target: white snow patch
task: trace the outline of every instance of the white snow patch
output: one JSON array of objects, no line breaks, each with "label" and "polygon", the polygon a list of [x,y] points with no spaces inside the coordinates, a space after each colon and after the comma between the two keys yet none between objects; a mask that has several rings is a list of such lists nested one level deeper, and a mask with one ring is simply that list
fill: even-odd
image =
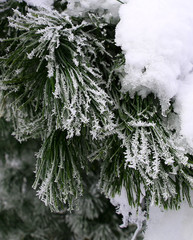
[{"label": "white snow patch", "polygon": [[144,240],[187,240],[192,239],[193,233],[193,208],[190,208],[188,204],[184,202],[179,210],[170,210],[166,211],[166,210],[163,211],[159,208],[154,206],[150,208],[150,218],[148,222],[147,229],[145,233],[145,237]]},{"label": "white snow patch", "polygon": [[[94,11],[98,9],[105,10],[109,11],[108,12],[108,17],[118,18],[118,11],[121,4],[119,1],[115,0],[76,0],[70,0],[68,4],[68,10],[74,15],[78,15],[90,11]],[[122,0],[125,2],[128,0]]]},{"label": "white snow patch", "polygon": [[193,78],[191,72],[193,68],[193,5],[193,0],[129,0],[127,4],[123,4],[120,8],[120,20],[116,30],[116,42],[122,49],[125,54],[126,60],[125,69],[126,75],[122,80],[122,86],[124,91],[129,91],[131,95],[137,92],[145,97],[148,93],[152,92],[159,97],[164,112],[169,106],[171,98],[176,97],[176,110],[180,116],[181,122],[181,132],[184,136],[192,139],[193,133],[193,121],[191,121],[193,114],[193,98],[190,93],[193,92]]},{"label": "white snow patch", "polygon": [[54,2],[54,0],[24,0],[28,5],[37,7],[50,8]]},{"label": "white snow patch", "polygon": [[176,97],[175,107],[175,111],[179,114],[179,117],[181,125],[181,134],[186,137],[186,139],[189,145],[193,148],[193,74],[189,74],[186,78],[185,81],[180,83],[180,85],[178,93]]},{"label": "white snow patch", "polygon": [[129,223],[133,223],[137,225],[137,227],[136,231],[133,236],[132,240],[135,239],[136,236],[140,230],[141,230],[143,221],[146,219],[144,215],[146,213],[139,208],[137,212],[137,209],[129,205],[128,201],[127,194],[125,187],[122,186],[121,193],[114,196],[114,198],[109,197],[111,202],[117,209],[117,213],[122,215],[124,217],[122,218],[123,224],[119,227],[123,227],[121,228],[127,227]]}]

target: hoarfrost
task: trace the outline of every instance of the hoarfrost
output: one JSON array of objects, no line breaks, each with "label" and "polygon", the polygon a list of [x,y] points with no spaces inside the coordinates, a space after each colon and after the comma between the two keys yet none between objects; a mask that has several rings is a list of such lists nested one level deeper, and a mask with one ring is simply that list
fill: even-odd
[{"label": "hoarfrost", "polygon": [[[38,58],[39,64],[36,70],[38,72],[43,61],[47,68],[47,76],[50,80],[43,83],[41,91],[42,103],[45,107],[44,116],[34,116],[32,112],[30,121],[23,115],[16,119],[16,125],[14,134],[19,140],[23,140],[26,135],[28,137],[37,132],[32,132],[39,126],[46,123],[47,127],[46,135],[51,133],[54,123],[57,128],[68,132],[67,138],[71,138],[75,135],[80,136],[81,127],[86,124],[94,127],[92,133],[93,138],[98,137],[103,135],[104,131],[110,131],[113,127],[113,114],[108,105],[113,103],[107,94],[101,87],[101,74],[100,69],[96,67],[88,66],[91,61],[94,61],[95,55],[93,54],[97,48],[103,55],[105,51],[104,46],[100,46],[94,42],[92,36],[81,31],[82,27],[91,24],[83,20],[79,25],[64,12],[62,13],[49,9],[42,9],[36,10],[29,8],[26,16],[22,15],[18,10],[14,10],[14,16],[9,18],[10,26],[20,30],[27,30],[28,34],[32,32],[37,38],[33,49],[29,48],[30,44],[24,41],[26,35],[22,35],[20,40],[25,42],[26,53],[28,59]],[[18,113],[17,106],[13,104],[11,110],[15,117]],[[12,79],[12,73],[7,72],[2,79]],[[61,37],[69,43],[68,51],[63,41],[61,41]],[[12,71],[20,73],[17,66],[14,65]],[[69,52],[69,60],[67,61],[65,55],[65,51]],[[80,68],[71,63],[76,60]],[[27,83],[27,88],[31,91],[31,83]],[[50,92],[49,88],[51,89],[52,97],[50,97]],[[90,43],[90,48],[85,47]]]}]

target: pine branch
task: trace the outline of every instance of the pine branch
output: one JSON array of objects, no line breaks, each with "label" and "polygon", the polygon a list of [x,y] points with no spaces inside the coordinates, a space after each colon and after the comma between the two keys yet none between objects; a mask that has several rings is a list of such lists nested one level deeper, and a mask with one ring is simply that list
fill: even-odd
[{"label": "pine branch", "polygon": [[102,146],[90,158],[103,160],[101,167],[100,187],[107,196],[113,196],[121,191],[123,185],[127,189],[128,201],[130,205],[136,207],[140,206],[143,198],[146,197],[147,207],[147,211],[149,203],[154,203],[165,208],[179,208],[181,202],[185,196],[191,206],[191,202],[189,192],[192,187],[192,165],[189,154],[187,155],[186,149],[181,146],[181,137],[174,131],[172,131],[167,127],[165,119],[162,115],[160,103],[152,94],[143,99],[136,95],[133,99],[127,94],[121,92],[120,86],[118,80],[124,76],[124,72],[122,68],[124,64],[124,57],[118,54],[118,60],[115,60],[114,66],[109,77],[109,84],[108,93],[114,103],[114,114],[117,120],[117,126],[106,139]]},{"label": "pine branch", "polygon": [[172,132],[165,126],[161,117],[161,112],[159,102],[156,103],[155,97],[151,95],[143,100],[136,95],[133,100],[125,96],[122,100],[116,99],[117,111],[116,116],[119,115],[118,126],[115,131],[117,136],[107,138],[106,143],[98,152],[98,158],[104,158],[102,166],[100,185],[105,193],[112,196],[121,191],[121,186],[125,187],[127,191],[129,204],[132,206],[140,206],[143,197],[156,204],[165,208],[178,208],[185,195],[187,199],[190,202],[189,190],[193,187],[192,182],[192,165],[189,161],[185,149],[180,146],[180,142]]},{"label": "pine branch", "polygon": [[[11,26],[21,31],[21,33],[15,41],[10,45],[10,49],[8,53],[1,61],[4,67],[2,77],[2,88],[6,90],[5,98],[11,99],[10,108],[11,114],[15,120],[15,134],[18,139],[22,140],[31,136],[37,135],[37,129],[43,126],[50,134],[53,129],[67,130],[69,138],[80,134],[81,125],[88,125],[92,127],[92,134],[94,138],[100,135],[103,131],[112,129],[112,120],[113,116],[109,108],[111,103],[109,97],[100,86],[100,71],[91,65],[95,56],[95,52],[100,48],[102,52],[106,52],[102,44],[96,43],[95,49],[92,45],[90,48],[85,47],[94,40],[89,32],[91,28],[96,28],[89,22],[83,21],[77,24],[77,20],[70,19],[66,14],[60,14],[55,12],[29,10],[26,16],[22,15],[19,11],[15,10],[15,16],[9,19]],[[19,122],[18,115],[23,116]]]},{"label": "pine branch", "polygon": [[50,206],[51,210],[58,212],[63,209],[66,203],[68,203],[70,208],[73,208],[74,203],[77,198],[83,194],[82,175],[83,169],[87,169],[87,159],[86,157],[89,151],[87,141],[82,137],[75,137],[70,140],[66,141],[66,133],[62,132],[58,130],[54,132],[46,139],[37,155],[38,159],[36,165],[36,178],[32,188],[36,189],[38,186],[38,194],[41,200],[45,202],[46,206]]}]

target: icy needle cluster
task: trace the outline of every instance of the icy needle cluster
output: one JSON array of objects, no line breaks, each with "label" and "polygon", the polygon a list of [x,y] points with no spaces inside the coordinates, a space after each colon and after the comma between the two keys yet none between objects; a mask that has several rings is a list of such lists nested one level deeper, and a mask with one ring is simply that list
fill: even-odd
[{"label": "icy needle cluster", "polygon": [[[28,136],[36,135],[43,125],[48,136],[53,129],[60,129],[68,132],[67,138],[71,138],[74,135],[80,135],[82,125],[89,125],[92,130],[91,132],[94,139],[103,132],[112,128],[112,119],[113,115],[109,109],[110,100],[108,96],[100,86],[102,82],[100,70],[91,63],[95,61],[96,50],[103,54],[105,51],[103,45],[99,43],[89,31],[95,31],[94,26],[86,21],[74,22],[65,14],[60,14],[56,11],[47,10],[41,11],[29,9],[26,16],[22,15],[18,10],[15,10],[14,17],[9,18],[10,26],[22,32],[11,45],[15,47],[15,51],[9,51],[4,61],[3,59],[4,70],[2,76],[2,88],[7,89],[8,93],[16,92],[19,96],[12,100],[8,108],[15,117],[15,134],[17,138],[21,140]],[[83,32],[84,28],[89,30]],[[24,90],[23,94],[20,93]],[[26,118],[27,114],[29,118]]]}]

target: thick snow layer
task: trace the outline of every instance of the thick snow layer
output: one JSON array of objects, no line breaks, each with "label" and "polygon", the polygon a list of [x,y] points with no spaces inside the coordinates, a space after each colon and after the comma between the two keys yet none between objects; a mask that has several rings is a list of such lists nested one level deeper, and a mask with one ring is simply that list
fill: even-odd
[{"label": "thick snow layer", "polygon": [[145,233],[145,239],[143,240],[187,240],[192,239],[193,233],[193,209],[189,207],[188,203],[183,203],[181,209],[177,211],[178,210],[161,211],[160,208],[156,207],[151,207],[150,210],[150,218],[148,222],[147,229]]},{"label": "thick snow layer", "polygon": [[38,7],[50,8],[52,5],[54,1],[55,0],[24,0],[28,5]]},{"label": "thick snow layer", "polygon": [[176,111],[179,113],[181,122],[181,132],[185,137],[189,138],[193,136],[193,121],[191,120],[193,115],[193,98],[191,94],[193,91],[193,77],[191,73],[193,66],[193,0],[129,0],[127,4],[123,4],[120,8],[120,21],[116,30],[116,43],[121,47],[125,54],[126,59],[126,63],[125,67],[126,75],[122,81],[123,90],[128,91],[132,94],[136,92],[140,93],[142,96],[146,96],[149,92],[153,92],[159,97],[163,111],[167,109],[169,105],[170,99],[176,97]]}]

